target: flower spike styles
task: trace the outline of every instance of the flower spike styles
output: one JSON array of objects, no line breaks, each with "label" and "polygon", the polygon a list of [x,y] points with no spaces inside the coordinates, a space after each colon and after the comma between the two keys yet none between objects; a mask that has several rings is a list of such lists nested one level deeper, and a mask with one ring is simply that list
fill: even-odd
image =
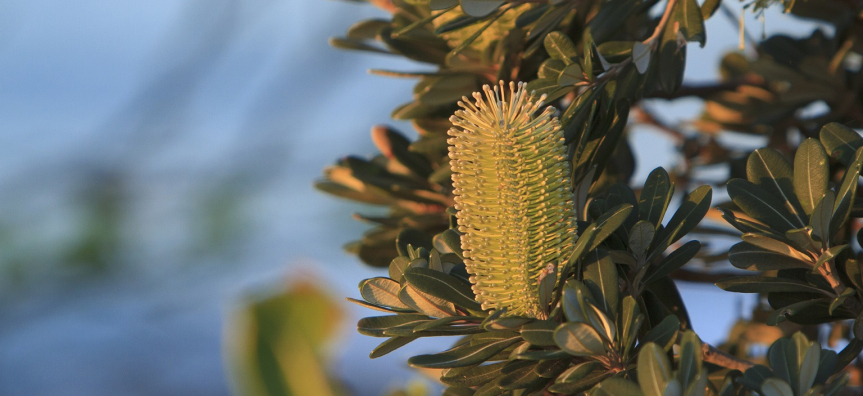
[{"label": "flower spike styles", "polygon": [[536,100],[533,94],[525,93],[525,83],[510,83],[508,93],[502,81],[497,87],[483,86],[484,93],[473,93],[474,103],[465,97],[459,104],[460,108],[450,120],[454,126],[449,132],[449,154],[452,171],[458,224],[465,261],[476,296],[484,309],[506,309],[509,314],[546,319],[548,307],[540,303],[540,280],[568,258],[576,235],[576,227],[563,133],[551,107],[536,115],[546,95]]}]

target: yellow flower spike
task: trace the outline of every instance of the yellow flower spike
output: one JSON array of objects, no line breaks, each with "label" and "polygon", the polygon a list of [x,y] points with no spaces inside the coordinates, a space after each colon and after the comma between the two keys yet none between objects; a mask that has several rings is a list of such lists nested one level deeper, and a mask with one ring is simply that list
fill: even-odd
[{"label": "yellow flower spike", "polygon": [[463,234],[461,242],[474,291],[483,309],[507,309],[508,314],[542,318],[547,318],[547,308],[540,303],[539,281],[548,273],[548,264],[556,266],[567,259],[574,243],[576,227],[569,176],[570,172],[562,130],[550,106],[535,116],[545,98],[545,94],[536,101],[533,93],[526,94],[524,83],[510,83],[506,94],[504,82],[493,88],[487,85],[483,87],[484,94],[473,93],[474,102],[465,97],[457,104],[461,107],[450,120],[454,126],[448,133],[452,137],[448,140],[459,232]]}]

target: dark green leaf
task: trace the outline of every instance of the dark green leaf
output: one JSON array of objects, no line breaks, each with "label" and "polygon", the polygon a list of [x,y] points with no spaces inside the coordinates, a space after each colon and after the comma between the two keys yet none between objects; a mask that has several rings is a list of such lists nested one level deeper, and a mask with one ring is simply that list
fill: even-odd
[{"label": "dark green leaf", "polygon": [[774,326],[795,315],[798,315],[812,309],[820,302],[824,301],[824,299],[817,299],[813,300],[807,300],[794,303],[776,310],[770,314],[766,320],[766,324]]},{"label": "dark green leaf", "polygon": [[660,226],[666,210],[670,202],[673,183],[672,184],[667,173],[663,168],[659,167],[650,172],[645,183],[638,201],[639,215],[640,219],[649,221],[657,227]]},{"label": "dark green leaf", "polygon": [[540,346],[552,346],[556,345],[553,335],[558,325],[556,321],[541,320],[522,325],[521,332],[523,339],[533,345]]},{"label": "dark green leaf", "polygon": [[500,362],[487,365],[459,368],[454,368],[445,370],[440,378],[441,382],[448,385],[470,387],[483,385],[499,377],[503,368],[508,362]]},{"label": "dark green leaf", "polygon": [[845,244],[843,245],[835,246],[828,249],[823,252],[814,265],[813,270],[816,270],[827,261],[835,259],[839,254],[851,245]]},{"label": "dark green leaf", "polygon": [[654,343],[650,342],[642,347],[637,360],[637,379],[645,396],[664,396],[666,385],[671,378],[671,367],[667,357],[662,347]]},{"label": "dark green leaf", "polygon": [[751,154],[747,162],[747,177],[749,181],[757,185],[773,195],[784,203],[785,209],[796,218],[798,227],[794,228],[801,228],[806,225],[806,217],[795,193],[795,189],[792,181],[794,177],[791,165],[782,154],[772,148],[761,148]]},{"label": "dark green leaf", "polygon": [[704,25],[704,18],[696,0],[681,0],[677,3],[679,8],[678,13],[679,16],[674,19],[680,23],[679,30],[687,41],[696,41],[700,43],[701,47],[705,47],[706,37]]},{"label": "dark green leaf", "polygon": [[460,0],[461,7],[465,14],[475,17],[484,17],[492,13],[506,2],[503,0]]},{"label": "dark green leaf", "polygon": [[520,341],[520,337],[514,337],[500,340],[473,346],[458,346],[449,350],[436,354],[414,356],[407,361],[412,367],[435,368],[445,368],[462,367],[476,365],[481,363],[496,355],[508,347]]},{"label": "dark green leaf", "polygon": [[728,259],[732,265],[740,269],[764,271],[769,270],[776,270],[790,268],[811,268],[812,262],[805,262],[788,257],[788,256],[764,249],[746,242],[742,242],[730,247]]},{"label": "dark green leaf", "polygon": [[574,395],[587,390],[603,380],[612,376],[615,372],[604,370],[597,370],[582,378],[576,381],[570,382],[558,382],[547,389],[551,392],[558,394]]},{"label": "dark green leaf", "polygon": [[454,303],[469,310],[478,311],[482,311],[481,305],[474,299],[474,295],[470,285],[464,283],[456,278],[437,271],[421,268],[410,268],[403,273],[407,282],[421,291],[428,294]]},{"label": "dark green leaf", "polygon": [[716,283],[716,285],[724,290],[731,292],[752,293],[791,292],[828,294],[830,293],[817,287],[798,280],[786,278],[781,278],[766,276],[745,276],[725,279]]},{"label": "dark green leaf", "polygon": [[638,257],[643,257],[647,251],[652,241],[655,234],[655,225],[646,220],[640,220],[631,228],[629,236],[629,242],[628,246],[631,252]]},{"label": "dark green leaf", "polygon": [[650,283],[660,278],[668,275],[680,268],[694,258],[701,248],[700,241],[693,240],[688,242],[670,254],[658,264],[650,266],[651,270],[647,273],[649,274],[644,281],[644,283]]},{"label": "dark green leaf", "polygon": [[557,82],[559,86],[566,86],[573,85],[581,81],[585,81],[585,77],[584,72],[581,65],[577,63],[572,63],[567,66],[563,69],[559,75]]},{"label": "dark green leaf", "polygon": [[329,44],[333,47],[341,49],[356,50],[385,54],[392,54],[392,53],[384,49],[371,45],[367,44],[362,41],[349,39],[347,38],[331,37],[329,40]]},{"label": "dark green leaf", "polygon": [[747,233],[742,236],[743,241],[760,248],[792,258],[799,261],[808,262],[812,261],[811,257],[798,250],[786,243],[786,241],[773,238],[767,234]]},{"label": "dark green leaf", "polygon": [[400,300],[409,306],[414,310],[430,317],[439,318],[457,315],[456,309],[453,303],[420,291],[409,284],[405,284],[401,288],[398,295]]},{"label": "dark green leaf", "polygon": [[809,138],[804,141],[798,148],[794,160],[794,180],[793,178],[794,191],[799,199],[801,205],[807,214],[812,214],[817,204],[825,192],[827,191],[829,179],[829,167],[827,154],[819,141]]},{"label": "dark green leaf", "polygon": [[663,253],[666,248],[694,229],[699,224],[710,208],[712,197],[712,190],[710,186],[701,186],[690,193],[669,221],[666,227],[657,239],[659,242],[651,255],[651,259],[657,255]]},{"label": "dark green leaf", "polygon": [[812,214],[810,221],[810,225],[812,229],[812,235],[822,241],[826,241],[830,239],[828,234],[831,228],[831,219],[833,215],[833,208],[835,203],[835,199],[833,191],[827,191],[824,195],[818,202]]},{"label": "dark green leaf", "polygon": [[616,396],[621,395],[642,396],[644,395],[638,385],[631,381],[620,378],[609,378],[599,383],[591,392],[591,396]]},{"label": "dark green leaf", "polygon": [[702,343],[698,336],[691,330],[686,330],[683,334],[680,344],[680,354],[678,378],[681,384],[682,389],[688,389],[690,385],[696,382],[696,377],[701,373],[702,367]]},{"label": "dark green leaf", "polygon": [[837,371],[844,369],[846,366],[859,357],[860,353],[863,352],[863,340],[856,338],[852,338],[846,346],[838,355],[837,361],[835,366]]},{"label": "dark green leaf", "polygon": [[359,320],[357,325],[359,334],[378,337],[384,336],[383,331],[387,329],[398,327],[413,327],[431,320],[426,315],[410,314],[403,314],[401,315],[396,315],[373,317],[369,317]]},{"label": "dark green leaf", "polygon": [[705,0],[701,7],[702,15],[703,20],[707,20],[709,18],[714,14],[721,4],[721,0]]},{"label": "dark green leaf", "polygon": [[554,340],[559,347],[574,356],[580,356],[585,357],[597,355],[606,355],[606,350],[602,338],[596,330],[588,324],[579,322],[570,322],[560,325],[554,333]]},{"label": "dark green leaf", "polygon": [[556,380],[556,383],[574,383],[584,378],[596,370],[601,368],[601,363],[597,361],[588,361],[579,363],[568,369],[559,375]]},{"label": "dark green leaf", "polygon": [[618,272],[616,266],[609,256],[607,251],[599,249],[588,254],[588,259],[584,265],[584,283],[592,290],[594,295],[598,296],[602,296],[599,306],[608,314],[613,314],[618,311],[619,301],[619,287]]},{"label": "dark green leaf", "polygon": [[569,65],[573,63],[572,59],[578,56],[578,53],[574,44],[571,39],[562,33],[557,31],[547,34],[544,40],[544,46],[550,57],[554,59],[560,60]]},{"label": "dark green leaf", "polygon": [[733,179],[727,183],[727,190],[729,195],[735,203],[749,215],[776,230],[782,233],[794,229],[801,228],[805,225],[798,225],[798,219],[787,210],[782,201],[770,194],[762,188],[746,180],[738,179]]},{"label": "dark green leaf", "polygon": [[399,283],[391,279],[379,277],[364,280],[360,283],[359,287],[361,294],[365,300],[373,304],[400,309],[408,309],[410,308],[399,300],[398,295],[400,287]]},{"label": "dark green leaf", "polygon": [[549,10],[551,4],[538,4],[533,8],[520,14],[516,19],[515,23],[517,28],[522,28],[536,21],[544,14]]},{"label": "dark green leaf", "polygon": [[497,380],[497,385],[505,389],[513,390],[527,387],[536,382],[543,379],[533,370],[537,364],[536,362],[528,361],[514,361],[507,364],[502,371],[503,375]]},{"label": "dark green leaf", "polygon": [[854,130],[839,123],[834,122],[823,126],[820,132],[820,140],[827,152],[832,156],[847,166],[851,163],[857,150],[863,146],[863,138]]},{"label": "dark green leaf", "polygon": [[830,222],[830,230],[829,237],[835,236],[839,230],[846,222],[850,213],[858,185],[861,168],[863,165],[863,146],[855,154],[853,160],[846,170],[841,186],[837,193]]},{"label": "dark green leaf", "polygon": [[371,352],[369,357],[372,359],[380,357],[385,355],[413,341],[419,337],[394,337],[385,341],[378,346]]},{"label": "dark green leaf", "polygon": [[674,315],[667,315],[662,321],[647,332],[641,340],[642,343],[651,343],[661,346],[664,350],[668,350],[673,344],[680,328],[680,320]]},{"label": "dark green leaf", "polygon": [[798,374],[797,357],[789,355],[789,351],[790,339],[784,338],[780,338],[771,345],[768,351],[768,360],[774,375],[790,384],[797,383]]},{"label": "dark green leaf", "polygon": [[601,243],[619,227],[626,221],[633,208],[631,204],[620,204],[609,210],[598,218],[594,223],[597,229],[596,234],[593,236],[591,246],[586,250],[589,251],[594,250]]},{"label": "dark green leaf", "polygon": [[791,387],[786,382],[774,377],[765,379],[761,386],[761,394],[764,396],[795,396],[795,395]]}]

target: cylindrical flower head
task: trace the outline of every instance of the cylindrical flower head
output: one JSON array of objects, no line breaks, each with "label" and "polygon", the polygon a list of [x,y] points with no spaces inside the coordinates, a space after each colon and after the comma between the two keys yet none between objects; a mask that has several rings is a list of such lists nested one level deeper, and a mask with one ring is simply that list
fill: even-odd
[{"label": "cylindrical flower head", "polygon": [[493,89],[487,85],[483,87],[484,94],[474,92],[475,103],[465,97],[459,104],[461,108],[450,119],[454,126],[448,133],[452,137],[448,139],[458,223],[467,270],[470,274],[474,292],[484,309],[507,309],[508,314],[545,318],[547,308],[540,305],[539,282],[550,264],[557,266],[567,260],[577,236],[568,163],[562,130],[550,107],[535,116],[546,95],[536,101],[533,94],[525,94],[525,83],[510,83],[507,93],[502,82]]}]

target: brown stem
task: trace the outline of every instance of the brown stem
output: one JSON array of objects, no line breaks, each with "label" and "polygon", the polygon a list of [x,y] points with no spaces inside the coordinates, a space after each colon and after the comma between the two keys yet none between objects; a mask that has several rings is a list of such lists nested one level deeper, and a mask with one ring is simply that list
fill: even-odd
[{"label": "brown stem", "polygon": [[655,44],[667,25],[674,7],[677,1],[678,0],[669,0],[666,6],[666,8],[659,22],[651,36],[646,39],[642,43],[646,45],[650,45],[655,47]]},{"label": "brown stem", "polygon": [[702,343],[702,349],[703,361],[733,370],[737,370],[744,372],[748,369],[754,366],[754,363],[730,355],[706,343]]}]

